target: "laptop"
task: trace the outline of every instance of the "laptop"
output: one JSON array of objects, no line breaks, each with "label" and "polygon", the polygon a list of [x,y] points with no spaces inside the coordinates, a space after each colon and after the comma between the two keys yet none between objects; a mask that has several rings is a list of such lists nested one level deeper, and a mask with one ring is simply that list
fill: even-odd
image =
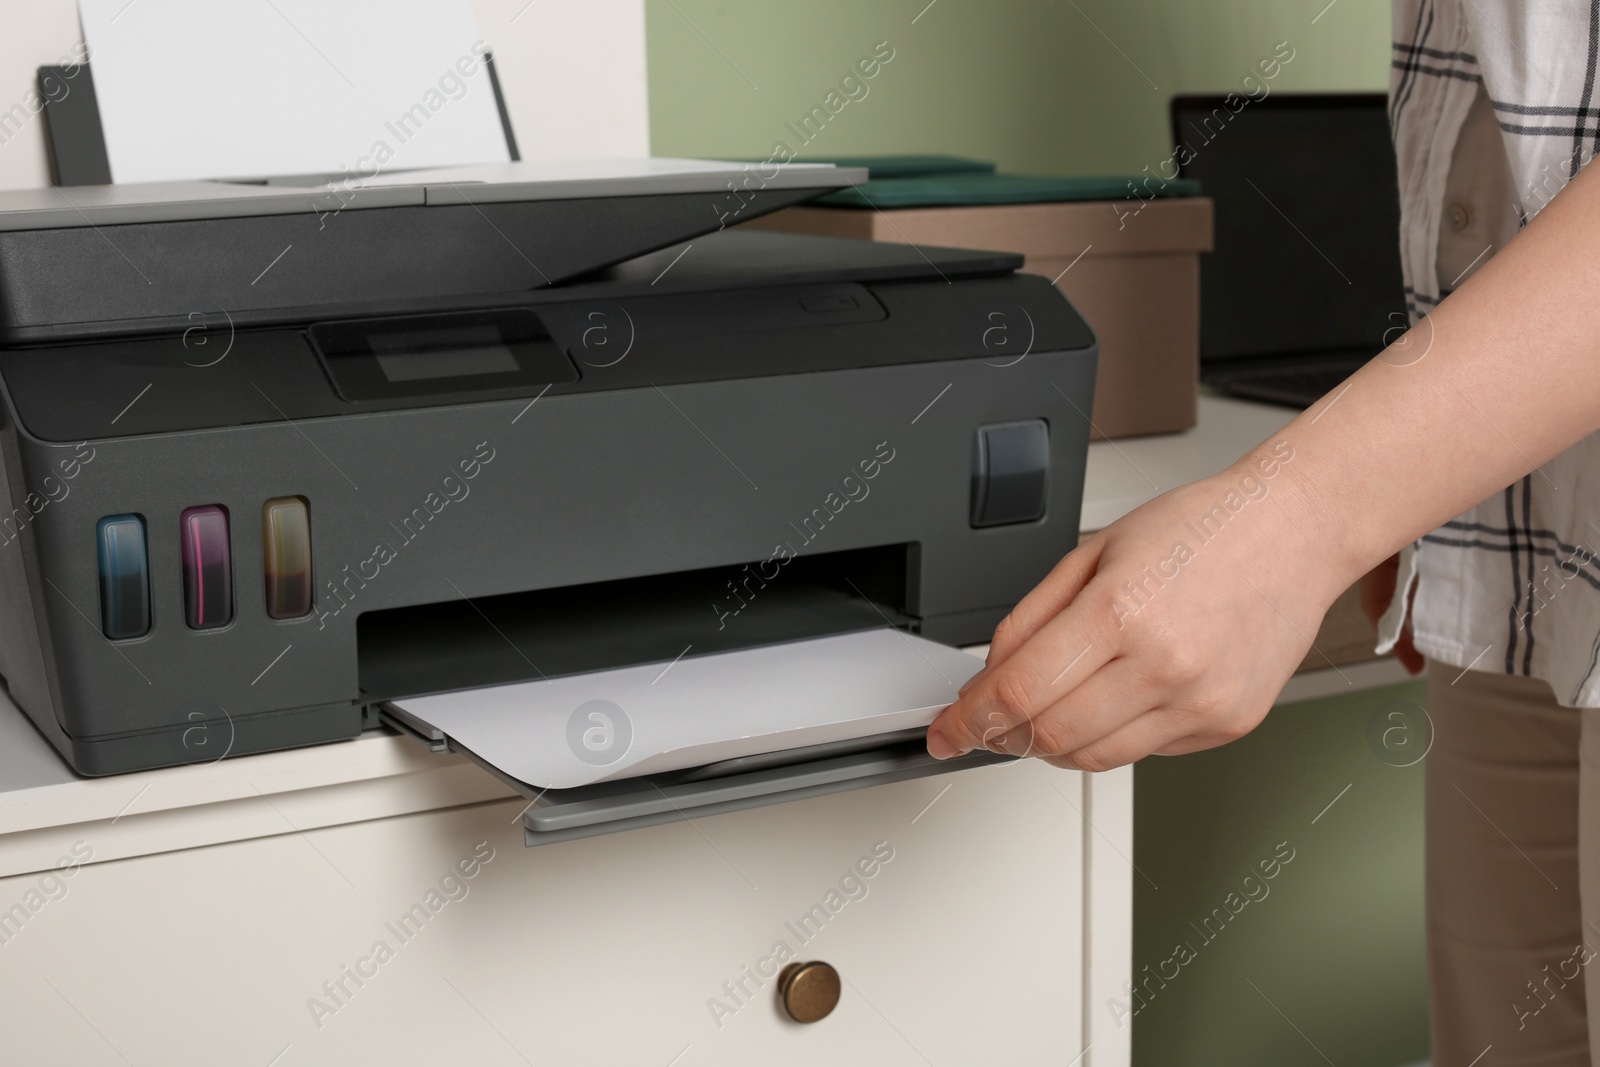
[{"label": "laptop", "polygon": [[1201,381],[1232,395],[1305,408],[1330,391],[1397,336],[1407,322],[1399,253],[1399,210],[1396,168],[1384,94],[1276,94],[1252,101],[1237,95],[1179,95],[1170,104],[1179,176],[1196,179],[1215,205],[1215,250],[1201,261]]}]

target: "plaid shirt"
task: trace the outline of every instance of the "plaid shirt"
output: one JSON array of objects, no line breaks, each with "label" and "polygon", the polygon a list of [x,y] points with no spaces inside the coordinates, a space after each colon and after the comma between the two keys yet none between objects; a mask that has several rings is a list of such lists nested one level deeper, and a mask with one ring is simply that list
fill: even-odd
[{"label": "plaid shirt", "polygon": [[[1600,0],[1395,0],[1390,115],[1401,179],[1401,254],[1412,320],[1418,321],[1561,190],[1600,147],[1600,105],[1595,84],[1600,47]],[[1403,552],[1399,591],[1381,630],[1380,652],[1391,647],[1402,620],[1406,591],[1416,583],[1412,624],[1417,648],[1426,655],[1462,667],[1541,677],[1566,706],[1600,707],[1600,434],[1588,438]]]}]

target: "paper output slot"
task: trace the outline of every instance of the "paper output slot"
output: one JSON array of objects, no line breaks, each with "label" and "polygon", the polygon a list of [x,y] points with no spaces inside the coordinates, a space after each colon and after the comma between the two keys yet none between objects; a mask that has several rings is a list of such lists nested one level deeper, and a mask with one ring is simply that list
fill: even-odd
[{"label": "paper output slot", "polygon": [[359,684],[369,699],[380,700],[526,681],[740,649],[893,625],[910,626],[917,621],[907,613],[913,544],[893,544],[792,558],[766,582],[759,562],[531,591],[373,611],[360,616],[357,629]]},{"label": "paper output slot", "polygon": [[565,789],[926,727],[982,664],[975,656],[903,632],[885,628],[525,683],[391,701],[396,711],[447,736],[452,747],[467,751],[511,779],[537,788]]}]

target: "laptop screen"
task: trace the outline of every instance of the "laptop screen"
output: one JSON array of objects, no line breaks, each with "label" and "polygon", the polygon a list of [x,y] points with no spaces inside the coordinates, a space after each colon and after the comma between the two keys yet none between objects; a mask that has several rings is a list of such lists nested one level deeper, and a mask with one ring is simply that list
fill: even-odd
[{"label": "laptop screen", "polygon": [[1234,358],[1340,352],[1374,354],[1383,348],[1385,331],[1406,322],[1398,243],[1399,217],[1396,167],[1383,94],[1277,94],[1254,101],[1220,96],[1177,96],[1171,104],[1176,159],[1182,177],[1196,179],[1215,205],[1215,251],[1201,258],[1201,359],[1211,365]]}]

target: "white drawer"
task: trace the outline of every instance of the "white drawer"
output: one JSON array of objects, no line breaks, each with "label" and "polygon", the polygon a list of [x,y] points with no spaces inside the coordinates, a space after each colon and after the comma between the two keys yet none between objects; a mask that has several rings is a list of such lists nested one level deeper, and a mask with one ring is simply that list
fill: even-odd
[{"label": "white drawer", "polygon": [[[1131,813],[1104,808],[1106,839],[1084,825],[1086,777],[1026,761],[536,848],[523,847],[519,800],[496,802],[87,865],[57,884],[36,874],[0,879],[0,910],[20,902],[27,916],[0,929],[0,996],[8,1008],[7,1059],[25,1063],[306,1064],[781,1064],[1070,1063],[1085,1047],[1086,928],[1126,977],[1127,929],[1115,914],[1099,932],[1084,918],[1087,871]],[[840,971],[844,994],[831,1016],[805,1027],[783,1018],[763,966],[780,942],[800,960],[825,960]],[[1080,1064],[1126,1063],[1126,1036],[1108,1036]],[[444,877],[463,859],[473,877]],[[877,851],[870,879],[855,867]],[[428,917],[399,922],[417,904]]]}]

